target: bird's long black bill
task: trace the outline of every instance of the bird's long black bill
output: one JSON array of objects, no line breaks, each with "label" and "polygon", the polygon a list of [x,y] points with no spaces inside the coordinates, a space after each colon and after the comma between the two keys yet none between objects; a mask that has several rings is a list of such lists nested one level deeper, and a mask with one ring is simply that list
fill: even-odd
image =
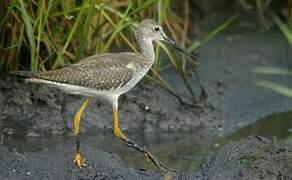
[{"label": "bird's long black bill", "polygon": [[196,61],[199,61],[198,57],[197,57],[193,54],[189,52],[185,49],[176,44],[175,41],[174,41],[171,39],[167,37],[165,37],[164,40],[166,42],[182,53],[187,56],[191,58]]}]

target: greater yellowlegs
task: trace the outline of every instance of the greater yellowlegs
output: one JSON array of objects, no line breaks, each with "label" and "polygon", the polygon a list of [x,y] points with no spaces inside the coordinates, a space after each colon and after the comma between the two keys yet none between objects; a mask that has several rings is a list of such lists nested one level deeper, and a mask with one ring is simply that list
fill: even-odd
[{"label": "greater yellowlegs", "polygon": [[159,24],[152,20],[144,20],[139,25],[135,33],[137,43],[140,49],[140,53],[125,52],[117,53],[97,54],[84,59],[77,63],[63,68],[45,72],[30,72],[18,71],[13,73],[27,77],[26,81],[51,85],[64,91],[71,94],[77,94],[87,96],[86,100],[82,105],[80,109],[76,114],[74,118],[74,132],[76,139],[76,152],[74,162],[79,168],[81,168],[86,165],[80,151],[80,123],[83,112],[89,103],[91,97],[99,97],[105,99],[112,105],[113,111],[113,129],[115,136],[127,143],[127,145],[143,153],[147,161],[150,161],[156,165],[159,169],[166,170],[171,170],[144,148],[140,146],[123,134],[119,127],[118,108],[118,99],[120,95],[127,92],[137,84],[146,74],[154,63],[155,58],[155,54],[152,42],[159,40],[165,41],[184,54],[195,60],[198,60],[195,56],[177,45],[174,41],[167,37],[162,28]]}]

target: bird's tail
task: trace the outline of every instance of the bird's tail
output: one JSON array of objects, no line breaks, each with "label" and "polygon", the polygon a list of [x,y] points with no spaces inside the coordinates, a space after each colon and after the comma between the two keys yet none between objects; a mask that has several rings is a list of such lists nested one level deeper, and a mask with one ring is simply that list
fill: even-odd
[{"label": "bird's tail", "polygon": [[10,71],[12,72],[8,72],[11,74],[25,77],[30,78],[31,78],[35,77],[35,73],[34,72],[26,71]]}]

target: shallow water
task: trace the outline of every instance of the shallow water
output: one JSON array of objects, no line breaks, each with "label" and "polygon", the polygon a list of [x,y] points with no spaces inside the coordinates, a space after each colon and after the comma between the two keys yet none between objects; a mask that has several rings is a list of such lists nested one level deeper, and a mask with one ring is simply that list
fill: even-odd
[{"label": "shallow water", "polygon": [[259,120],[255,123],[249,125],[230,135],[227,139],[238,139],[242,137],[245,137],[249,135],[254,134],[272,138],[275,138],[285,140],[292,136],[292,112],[286,112],[288,113],[276,114],[275,114]]},{"label": "shallow water", "polygon": [[[137,143],[146,145],[149,150],[163,161],[172,167],[179,170],[194,170],[198,168],[200,164],[224,144],[230,141],[239,139],[254,134],[283,140],[289,142],[292,137],[292,112],[273,115],[260,120],[255,123],[243,128],[227,137],[213,137],[207,133],[187,133],[183,132],[169,133],[145,134],[141,135],[133,134],[128,134],[128,136],[133,138]],[[82,147],[90,146],[102,150],[119,154],[127,165],[137,168],[154,168],[143,161],[143,155],[132,150],[127,147],[121,142],[116,139],[111,132],[98,132],[95,130],[91,130],[90,132],[82,134],[81,139]],[[1,144],[11,149],[15,149],[20,152],[34,152],[42,150],[45,148],[52,148],[57,144],[68,142],[74,143],[73,137],[58,136],[54,136],[39,138],[25,138],[22,136],[7,136],[1,135]]]}]

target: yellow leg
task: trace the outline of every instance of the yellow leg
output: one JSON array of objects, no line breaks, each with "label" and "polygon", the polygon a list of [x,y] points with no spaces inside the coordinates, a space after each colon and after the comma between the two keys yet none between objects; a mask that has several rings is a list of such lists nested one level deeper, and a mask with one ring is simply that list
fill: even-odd
[{"label": "yellow leg", "polygon": [[76,140],[76,151],[73,163],[79,168],[83,168],[82,167],[86,166],[84,158],[81,156],[80,149],[80,123],[82,115],[85,109],[88,105],[91,98],[92,97],[88,97],[82,105],[78,112],[75,114],[74,119],[74,133]]},{"label": "yellow leg", "polygon": [[126,137],[122,132],[119,127],[119,122],[118,113],[118,109],[117,111],[114,107],[113,111],[113,115],[114,123],[113,122],[114,132],[115,136],[116,136],[121,139],[127,138]]},{"label": "yellow leg", "polygon": [[128,146],[133,148],[140,152],[142,152],[144,155],[146,162],[151,162],[157,167],[161,170],[166,171],[175,171],[164,164],[159,160],[157,159],[149,152],[144,148],[140,146],[133,141],[126,137],[122,132],[119,127],[119,124],[118,111],[116,107],[114,107],[113,110],[113,128],[115,136],[127,143]]}]

